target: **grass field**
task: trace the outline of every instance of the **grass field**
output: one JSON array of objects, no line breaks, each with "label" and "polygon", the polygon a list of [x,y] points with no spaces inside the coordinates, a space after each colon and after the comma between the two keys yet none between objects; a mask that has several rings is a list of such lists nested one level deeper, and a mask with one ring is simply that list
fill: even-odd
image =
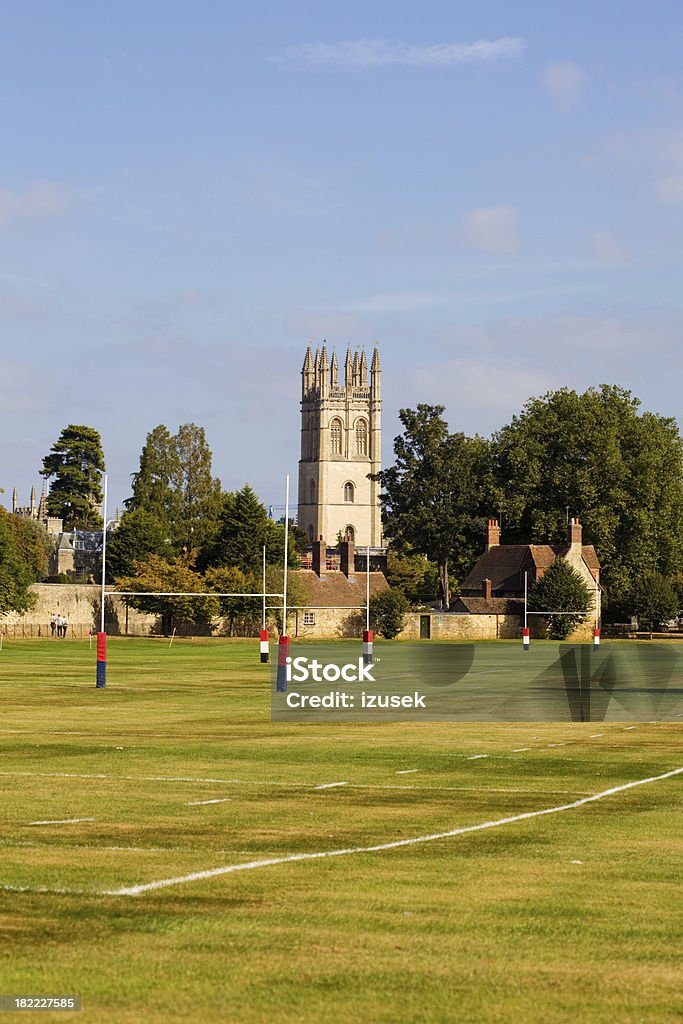
[{"label": "grass field", "polygon": [[[40,1021],[146,1022],[391,1022],[660,1024],[681,1020],[681,774],[636,786],[575,807],[441,838],[428,837],[570,804],[638,780],[656,778],[683,766],[681,726],[673,723],[474,724],[271,724],[268,668],[259,664],[256,642],[109,640],[108,689],[95,690],[94,654],[87,641],[7,643],[0,656],[2,827],[0,846],[1,993],[82,995],[82,1012],[42,1013]],[[428,840],[364,853],[364,849],[417,838]],[[325,853],[335,856],[286,861],[291,855]],[[164,880],[175,884],[111,895]]]}]

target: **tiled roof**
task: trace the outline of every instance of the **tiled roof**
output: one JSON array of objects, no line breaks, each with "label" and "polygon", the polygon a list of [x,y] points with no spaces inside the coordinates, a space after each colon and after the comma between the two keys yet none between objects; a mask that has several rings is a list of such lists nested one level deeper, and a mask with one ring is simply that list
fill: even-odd
[{"label": "tiled roof", "polygon": [[[311,569],[294,570],[294,575],[301,580],[306,589],[311,607],[363,607],[366,599],[366,573],[357,572],[349,579],[341,571],[329,571],[320,578]],[[370,596],[389,588],[383,572],[370,572]]]},{"label": "tiled roof", "polygon": [[460,596],[451,606],[451,612],[478,614],[524,615],[524,604],[523,600],[512,598],[491,598]]},{"label": "tiled roof", "polygon": [[[521,594],[523,587],[523,579],[522,575],[525,565],[533,564],[537,569],[547,569],[552,565],[558,556],[567,554],[570,545],[525,545],[514,544],[494,546],[480,556],[459,589],[462,595],[481,596],[483,579],[490,579],[492,592],[509,592]],[[593,545],[582,545],[582,555],[585,563],[593,575],[601,568],[597,554]]]}]

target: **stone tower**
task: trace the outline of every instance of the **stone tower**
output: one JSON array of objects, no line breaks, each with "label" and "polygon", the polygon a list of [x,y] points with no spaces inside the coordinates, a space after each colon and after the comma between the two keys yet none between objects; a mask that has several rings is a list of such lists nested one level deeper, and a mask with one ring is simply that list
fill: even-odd
[{"label": "stone tower", "polygon": [[330,364],[325,343],[313,354],[309,344],[302,370],[301,458],[299,465],[298,524],[312,540],[321,537],[332,546],[340,535],[350,534],[357,546],[382,547],[382,537],[378,482],[368,480],[368,474],[380,471],[381,417],[380,378],[381,372],[378,350],[374,349],[369,375],[365,352],[347,350],[344,368],[344,384],[340,384],[337,357],[334,352]]}]

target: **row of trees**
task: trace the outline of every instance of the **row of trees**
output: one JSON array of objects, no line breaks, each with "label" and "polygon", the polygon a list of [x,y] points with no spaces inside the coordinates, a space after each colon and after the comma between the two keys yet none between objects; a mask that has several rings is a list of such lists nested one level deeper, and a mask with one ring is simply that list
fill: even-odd
[{"label": "row of trees", "polygon": [[581,394],[565,388],[528,401],[519,415],[489,439],[449,433],[442,406],[423,405],[399,412],[404,431],[394,441],[395,464],[377,474],[382,486],[384,531],[396,552],[422,555],[436,564],[443,603],[450,604],[453,584],[463,577],[483,548],[483,525],[489,515],[501,516],[506,543],[563,543],[568,515],[580,517],[586,540],[595,544],[602,566],[603,608],[613,620],[644,607],[644,580],[661,595],[674,595],[680,609],[683,584],[683,445],[675,419],[640,411],[640,402],[623,388],[605,385]]},{"label": "row of trees", "polygon": [[0,507],[0,615],[13,611],[25,611],[33,605],[33,597],[29,588],[36,581],[43,578],[47,569],[48,549],[47,537],[44,530],[32,521],[8,513],[4,508]]}]

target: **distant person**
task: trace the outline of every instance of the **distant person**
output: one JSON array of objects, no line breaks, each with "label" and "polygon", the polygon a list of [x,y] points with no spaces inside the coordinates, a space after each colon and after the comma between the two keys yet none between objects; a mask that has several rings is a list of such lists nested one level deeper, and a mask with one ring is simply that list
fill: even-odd
[{"label": "distant person", "polygon": [[63,619],[60,613],[56,620],[56,631],[58,639],[62,637]]},{"label": "distant person", "polygon": [[66,618],[67,617],[63,617],[62,624],[62,639],[66,639],[67,636],[68,622]]},{"label": "distant person", "polygon": [[54,639],[55,635],[57,622],[56,617],[53,612],[50,619],[50,624],[51,638]]}]

